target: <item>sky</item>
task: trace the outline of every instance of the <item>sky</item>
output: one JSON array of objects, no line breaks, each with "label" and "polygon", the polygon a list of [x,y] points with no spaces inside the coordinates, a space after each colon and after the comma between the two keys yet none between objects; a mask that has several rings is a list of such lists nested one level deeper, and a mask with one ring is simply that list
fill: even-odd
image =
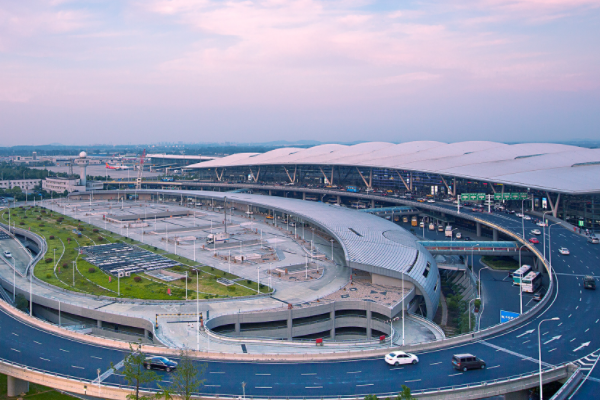
[{"label": "sky", "polygon": [[442,1],[294,0],[81,0],[0,1],[0,146],[49,144],[114,144],[171,142],[261,142],[279,140],[316,140],[324,142],[436,140],[450,142],[469,140],[518,141],[561,141],[579,139],[600,139],[600,0],[446,0]]}]

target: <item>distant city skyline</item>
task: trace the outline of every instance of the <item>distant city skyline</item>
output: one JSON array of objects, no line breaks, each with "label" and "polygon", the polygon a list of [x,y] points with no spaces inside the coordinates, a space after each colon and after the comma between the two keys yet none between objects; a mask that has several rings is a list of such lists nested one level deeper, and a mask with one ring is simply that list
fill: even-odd
[{"label": "distant city skyline", "polygon": [[435,140],[445,142],[484,140],[504,142],[562,142],[600,138],[600,0],[459,0],[448,2],[342,0],[331,2],[311,0],[287,1],[239,1],[193,0],[103,1],[36,0],[0,3],[0,146],[60,144],[75,145],[175,142],[194,143],[261,143],[281,140],[330,142]]}]

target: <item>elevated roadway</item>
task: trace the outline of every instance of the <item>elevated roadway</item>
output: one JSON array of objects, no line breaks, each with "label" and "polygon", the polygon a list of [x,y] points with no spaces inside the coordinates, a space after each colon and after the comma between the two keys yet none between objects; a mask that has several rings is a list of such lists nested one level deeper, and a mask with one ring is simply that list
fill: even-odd
[{"label": "elevated roadway", "polygon": [[[582,276],[590,274],[598,276],[599,246],[587,243],[586,238],[558,225],[551,228],[552,235],[547,241],[546,256],[552,260],[554,289],[546,295],[548,300],[541,311],[526,321],[506,325],[509,329],[496,331],[490,335],[473,335],[473,340],[464,342],[450,340],[428,348],[415,346],[421,361],[416,366],[390,367],[383,362],[381,355],[360,357],[355,359],[292,363],[279,362],[209,361],[202,393],[236,396],[242,395],[241,381],[246,382],[246,395],[263,398],[280,396],[299,397],[316,397],[361,396],[374,393],[381,394],[397,392],[403,383],[416,392],[434,392],[443,387],[454,390],[458,398],[471,398],[484,397],[476,385],[480,383],[491,389],[496,381],[522,374],[535,374],[537,370],[538,344],[537,339],[538,325],[542,320],[557,317],[561,320],[544,322],[540,331],[544,366],[548,368],[573,361],[587,371],[597,358],[600,311],[597,306],[599,291],[585,291],[582,286]],[[95,378],[97,369],[106,370],[110,361],[120,361],[123,355],[122,351],[69,339],[32,327],[2,312],[0,316],[0,359],[89,382]],[[460,216],[503,230],[515,239],[519,238],[523,221],[511,215],[470,214],[461,212]],[[487,362],[488,369],[463,373],[452,369],[450,363],[452,354],[465,352],[476,354]],[[453,215],[457,209],[443,204],[425,205],[403,200],[403,204],[425,207]],[[124,384],[122,376],[114,373],[102,383],[108,384]],[[557,251],[563,245],[571,250],[571,256],[561,256]],[[530,246],[541,255],[544,251],[540,244]],[[468,392],[458,395],[463,385],[471,386]],[[591,393],[585,384],[581,391],[583,395]],[[529,221],[524,221],[528,230],[534,227]],[[513,381],[514,388],[522,388],[517,381]],[[535,386],[535,378],[527,387]]]}]

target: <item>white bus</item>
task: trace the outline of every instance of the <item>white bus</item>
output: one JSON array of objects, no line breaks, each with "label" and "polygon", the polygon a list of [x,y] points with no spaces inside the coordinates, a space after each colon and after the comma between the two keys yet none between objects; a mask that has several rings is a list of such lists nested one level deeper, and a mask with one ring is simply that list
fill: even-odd
[{"label": "white bus", "polygon": [[523,279],[522,288],[522,292],[533,293],[538,290],[542,283],[542,275],[538,272],[534,272],[529,272]]},{"label": "white bus", "polygon": [[448,224],[445,228],[445,237],[452,237],[452,231],[453,231],[451,226],[449,225]]},{"label": "white bus", "polygon": [[527,265],[522,265],[520,268],[513,273],[513,285],[520,285],[521,283],[522,278],[526,276],[531,270],[531,266]]}]

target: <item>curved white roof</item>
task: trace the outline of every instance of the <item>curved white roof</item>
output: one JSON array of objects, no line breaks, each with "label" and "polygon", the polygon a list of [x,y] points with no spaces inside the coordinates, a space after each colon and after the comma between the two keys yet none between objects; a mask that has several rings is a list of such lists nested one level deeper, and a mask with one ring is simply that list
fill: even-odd
[{"label": "curved white roof", "polygon": [[398,144],[378,142],[371,142],[348,146],[333,144],[320,145],[306,149],[288,148],[277,149],[263,154],[247,153],[234,155],[190,166],[194,168],[221,168],[266,165],[336,165],[381,168],[425,172],[455,177],[479,180],[564,193],[585,193],[600,192],[600,149],[591,149],[552,143],[509,144],[485,141],[472,141],[447,144],[433,141],[417,141]]}]

